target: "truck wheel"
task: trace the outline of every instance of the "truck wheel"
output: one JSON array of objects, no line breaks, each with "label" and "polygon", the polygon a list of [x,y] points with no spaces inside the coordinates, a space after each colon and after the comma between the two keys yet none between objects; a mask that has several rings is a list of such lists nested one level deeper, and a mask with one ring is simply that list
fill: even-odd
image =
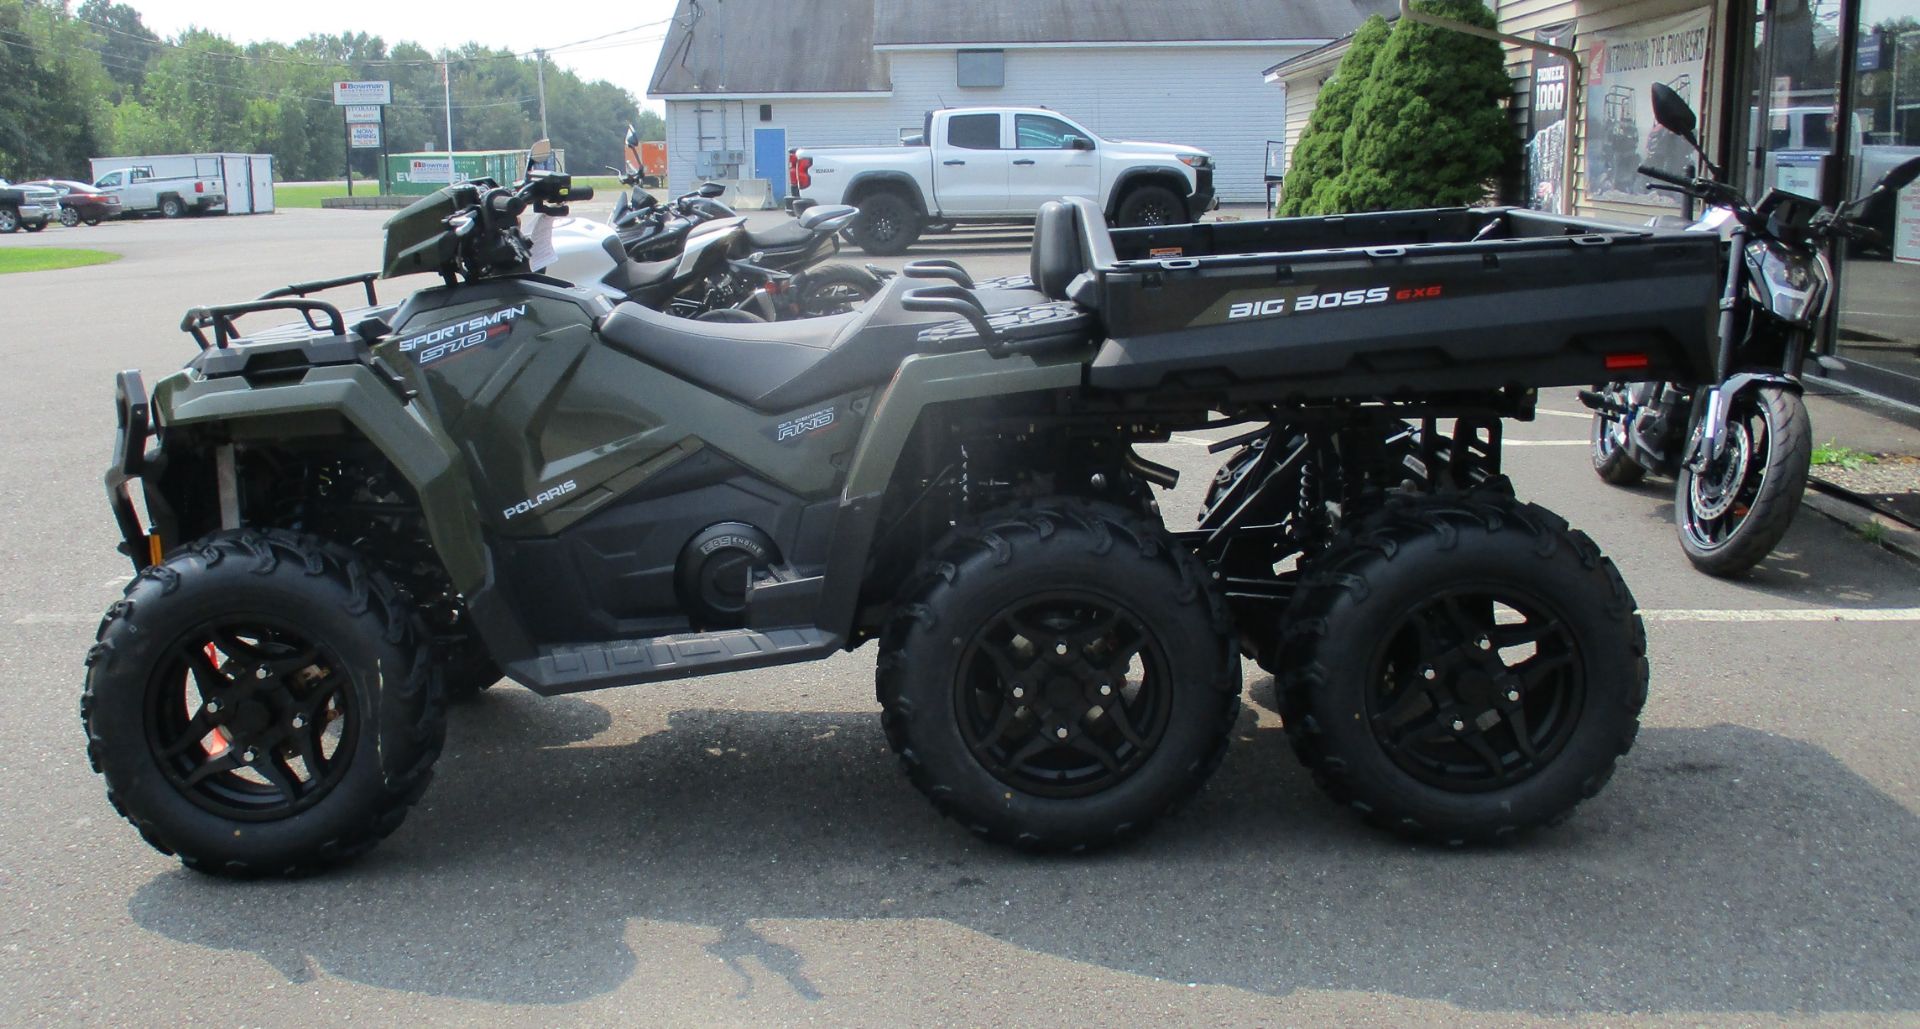
[{"label": "truck wheel", "polygon": [[1505,498],[1477,495],[1393,499],[1305,574],[1288,614],[1279,691],[1283,721],[1297,755],[1323,790],[1376,825],[1426,840],[1456,845],[1501,839],[1529,827],[1556,823],[1603,786],[1633,741],[1649,683],[1644,630],[1630,593],[1613,565],[1588,538],[1545,509]]},{"label": "truck wheel", "polygon": [[858,203],[860,212],[848,229],[849,238],[867,254],[875,256],[896,256],[907,251],[919,237],[922,228],[920,215],[907,200],[895,192],[881,191],[864,196]]},{"label": "truck wheel", "polygon": [[1696,569],[1719,578],[1743,575],[1766,557],[1785,535],[1802,500],[1810,470],[1812,445],[1810,425],[1804,403],[1799,394],[1773,386],[1744,390],[1730,399],[1725,453],[1701,471],[1683,464],[1676,481],[1675,516],[1682,549]]},{"label": "truck wheel", "polygon": [[163,217],[170,219],[176,219],[185,215],[186,209],[184,202],[177,197],[170,196],[161,200],[160,211]]},{"label": "truck wheel", "polygon": [[151,845],[196,870],[230,876],[302,874],[356,857],[393,831],[426,787],[445,734],[441,685],[423,627],[388,580],[348,551],[307,536],[273,530],[222,533],[180,549],[136,577],[106,614],[89,657],[81,710],[92,766],[105,777],[109,800]]},{"label": "truck wheel", "polygon": [[90,227],[98,226],[102,219],[98,216],[89,216],[84,219],[85,224]]},{"label": "truck wheel", "polygon": [[1164,186],[1144,185],[1132,189],[1122,201],[1116,212],[1118,227],[1130,227],[1181,224],[1188,221],[1180,198]]},{"label": "truck wheel", "polygon": [[19,228],[19,217],[17,211],[11,208],[0,207],[0,234],[11,234]]},{"label": "truck wheel", "polygon": [[59,219],[62,225],[69,228],[78,226],[82,220],[77,211],[70,207],[63,207],[60,212]]},{"label": "truck wheel", "polygon": [[29,223],[23,222],[22,226],[27,232],[36,233],[44,230],[47,226],[48,222],[44,220],[42,221]]},{"label": "truck wheel", "polygon": [[1222,760],[1239,705],[1239,673],[1229,615],[1197,560],[1159,527],[1117,507],[1057,499],[995,514],[948,536],[897,607],[899,614],[884,636],[876,674],[883,726],[912,783],[942,811],[984,838],[1037,850],[1086,849],[1135,835],[1194,795]]}]

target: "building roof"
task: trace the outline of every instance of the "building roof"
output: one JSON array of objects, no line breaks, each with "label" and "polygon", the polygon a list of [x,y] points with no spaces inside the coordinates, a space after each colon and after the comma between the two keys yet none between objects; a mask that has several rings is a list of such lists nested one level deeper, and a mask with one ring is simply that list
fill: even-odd
[{"label": "building roof", "polygon": [[1284,78],[1290,73],[1307,69],[1342,57],[1351,44],[1353,33],[1349,32],[1333,41],[1291,57],[1264,70],[1263,75],[1270,81],[1277,77]]},{"label": "building roof", "polygon": [[887,92],[890,88],[885,59],[873,51],[874,7],[880,0],[680,0],[648,88],[649,95],[700,94],[748,94]]},{"label": "building roof", "polygon": [[1116,42],[1129,43],[1327,40],[1351,33],[1367,15],[1393,6],[1393,0],[1281,0],[1269,3],[1251,3],[1246,0],[1191,0],[1181,3],[1121,0],[875,0],[874,44],[883,47]]},{"label": "building roof", "polygon": [[654,96],[689,94],[775,95],[886,92],[891,88],[886,57],[875,48],[895,48],[1116,43],[1323,41],[1349,35],[1367,15],[1396,10],[1396,0],[1278,0],[1260,5],[1241,0],[1192,0],[1179,4],[1153,0],[680,0],[647,93]]}]

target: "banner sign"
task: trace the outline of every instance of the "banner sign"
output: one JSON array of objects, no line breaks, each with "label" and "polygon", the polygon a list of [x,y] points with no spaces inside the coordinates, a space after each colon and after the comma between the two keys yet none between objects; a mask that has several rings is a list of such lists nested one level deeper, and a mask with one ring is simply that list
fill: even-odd
[{"label": "banner sign", "polygon": [[354,148],[379,148],[381,144],[381,125],[356,123],[349,126],[350,145]]},{"label": "banner sign", "polygon": [[1586,142],[1585,188],[1588,200],[1676,208],[1681,200],[1674,194],[1645,191],[1648,181],[1636,171],[1644,163],[1678,174],[1698,159],[1688,144],[1659,126],[1653,118],[1650,87],[1657,82],[1670,86],[1699,113],[1706,110],[1701,97],[1706,83],[1711,8],[1604,31],[1586,37],[1586,105],[1584,115]]},{"label": "banner sign", "polygon": [[333,94],[335,106],[363,105],[387,105],[392,103],[391,82],[384,81],[337,81],[333,84],[334,88]]},{"label": "banner sign", "polygon": [[[1527,206],[1533,209],[1562,214],[1569,213],[1564,204],[1567,188],[1564,182],[1570,91],[1575,86],[1571,62],[1562,56],[1534,51],[1528,140],[1526,147],[1528,178]],[[1574,34],[1573,22],[1536,30],[1535,39],[1542,43],[1563,47],[1569,47]]]},{"label": "banner sign", "polygon": [[354,105],[345,107],[345,120],[351,124],[375,123],[383,120],[379,105]]},{"label": "banner sign", "polygon": [[453,182],[451,161],[445,158],[416,159],[410,159],[405,181],[420,183],[424,182],[449,183]]},{"label": "banner sign", "polygon": [[1896,262],[1907,264],[1920,264],[1920,185],[1911,185],[1898,193],[1893,244],[1893,257]]}]

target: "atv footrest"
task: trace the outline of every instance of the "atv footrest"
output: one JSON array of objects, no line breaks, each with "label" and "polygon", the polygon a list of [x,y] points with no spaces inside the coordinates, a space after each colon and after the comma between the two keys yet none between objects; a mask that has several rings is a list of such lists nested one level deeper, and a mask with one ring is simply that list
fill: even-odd
[{"label": "atv footrest", "polygon": [[736,629],[600,643],[568,644],[544,648],[536,658],[510,663],[509,674],[537,692],[549,695],[786,663],[817,657],[840,647],[839,636],[814,627],[761,630]]}]

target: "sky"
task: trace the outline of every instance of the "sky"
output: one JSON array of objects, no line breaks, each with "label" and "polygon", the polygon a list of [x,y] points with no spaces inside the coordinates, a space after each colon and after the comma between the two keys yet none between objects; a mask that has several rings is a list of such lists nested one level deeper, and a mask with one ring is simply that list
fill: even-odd
[{"label": "sky", "polygon": [[[676,0],[565,0],[552,4],[455,3],[444,0],[410,2],[391,0],[327,0],[315,4],[281,0],[123,0],[140,12],[146,26],[167,39],[192,26],[210,30],[241,43],[268,41],[290,42],[314,33],[364,32],[384,38],[389,45],[408,40],[433,50],[471,42],[516,51],[555,47],[641,25],[637,31],[553,52],[549,60],[587,79],[604,79],[628,90],[646,106],[659,111],[662,105],[643,98]],[[544,19],[512,15],[517,12],[560,11],[566,16]],[[458,14],[483,10],[490,13],[465,18]]]}]

